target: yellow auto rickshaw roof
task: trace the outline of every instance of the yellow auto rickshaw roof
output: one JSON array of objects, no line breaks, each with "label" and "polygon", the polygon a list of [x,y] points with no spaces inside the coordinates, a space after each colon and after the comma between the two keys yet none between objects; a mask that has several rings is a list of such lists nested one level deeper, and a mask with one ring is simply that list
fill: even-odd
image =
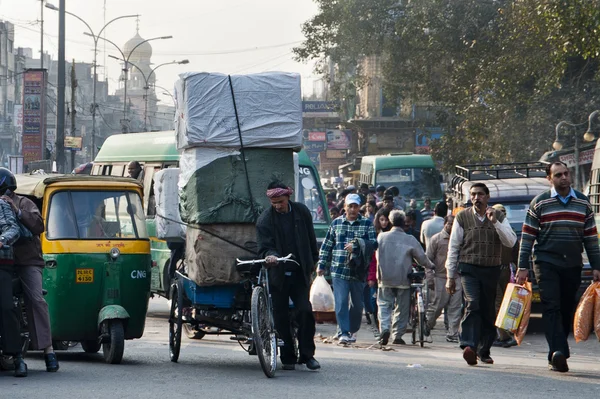
[{"label": "yellow auto rickshaw roof", "polygon": [[46,188],[51,185],[59,185],[62,187],[81,188],[85,187],[102,186],[108,188],[112,188],[116,186],[130,188],[143,189],[142,184],[136,180],[131,178],[110,176],[95,176],[67,174],[17,174],[15,177],[17,181],[17,188],[15,192],[20,195],[32,196],[39,199],[43,198]]}]

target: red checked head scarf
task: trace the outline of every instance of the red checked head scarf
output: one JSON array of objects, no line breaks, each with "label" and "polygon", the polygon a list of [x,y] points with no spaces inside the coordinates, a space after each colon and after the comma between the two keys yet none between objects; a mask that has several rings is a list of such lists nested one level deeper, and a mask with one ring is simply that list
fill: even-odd
[{"label": "red checked head scarf", "polygon": [[285,188],[275,188],[267,190],[266,194],[268,198],[274,198],[284,196],[291,196],[293,193],[293,189],[289,187]]}]

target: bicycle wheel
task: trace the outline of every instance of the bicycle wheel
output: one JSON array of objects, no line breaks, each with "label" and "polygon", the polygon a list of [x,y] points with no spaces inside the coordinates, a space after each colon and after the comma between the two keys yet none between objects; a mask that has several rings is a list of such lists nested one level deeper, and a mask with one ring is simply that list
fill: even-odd
[{"label": "bicycle wheel", "polygon": [[409,317],[412,333],[412,345],[416,344],[418,321],[418,311],[417,302],[418,304],[417,296],[416,292],[412,295],[411,300],[410,313]]},{"label": "bicycle wheel", "polygon": [[171,303],[169,318],[169,354],[171,362],[177,362],[179,357],[181,344],[182,330],[183,294],[182,283],[177,279],[176,282],[172,284],[170,293]]},{"label": "bicycle wheel", "polygon": [[258,286],[253,289],[251,301],[251,312],[253,341],[262,369],[266,376],[270,378],[274,377],[277,365],[277,340],[274,327],[273,328],[272,314],[264,288],[262,286]]},{"label": "bicycle wheel", "polygon": [[417,294],[418,302],[418,307],[417,305],[418,311],[418,321],[419,337],[420,347],[424,347],[425,338],[424,340],[425,317],[425,312],[422,294],[420,293]]}]

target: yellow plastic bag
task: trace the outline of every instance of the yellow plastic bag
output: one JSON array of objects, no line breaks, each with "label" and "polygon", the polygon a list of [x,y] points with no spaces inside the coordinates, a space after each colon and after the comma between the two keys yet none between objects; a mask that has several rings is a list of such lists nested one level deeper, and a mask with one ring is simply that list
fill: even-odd
[{"label": "yellow plastic bag", "polygon": [[506,288],[502,303],[498,312],[497,318],[495,323],[496,327],[512,332],[516,332],[523,316],[525,309],[526,303],[531,301],[531,290],[529,290],[523,286],[511,283],[509,283]]},{"label": "yellow plastic bag", "polygon": [[515,331],[514,337],[520,347],[526,334],[527,329],[531,311],[532,297],[533,292],[532,291],[532,284],[529,282],[525,282],[524,287],[530,294],[525,304],[523,315],[520,322],[516,332]]},{"label": "yellow plastic bag", "polygon": [[313,282],[311,287],[310,294],[310,300],[313,312],[331,312],[335,311],[335,304],[333,292],[329,284],[326,280],[324,276],[317,276]]},{"label": "yellow plastic bag", "polygon": [[587,340],[594,327],[594,307],[596,299],[596,288],[598,283],[592,283],[585,291],[580,300],[575,313],[574,322],[574,338],[577,343]]}]

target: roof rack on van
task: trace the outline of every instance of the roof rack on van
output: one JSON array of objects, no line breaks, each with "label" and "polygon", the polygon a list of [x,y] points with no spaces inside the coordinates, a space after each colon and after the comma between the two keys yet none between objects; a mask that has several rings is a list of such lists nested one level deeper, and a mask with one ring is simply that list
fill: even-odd
[{"label": "roof rack on van", "polygon": [[545,169],[547,162],[520,162],[522,163],[488,164],[471,164],[462,166],[458,165],[455,168],[456,179],[462,181],[483,180],[520,178],[541,177],[546,177]]},{"label": "roof rack on van", "polygon": [[523,163],[500,164],[472,164],[461,166],[456,164],[454,177],[452,177],[449,190],[463,202],[467,200],[463,191],[463,187],[467,182],[474,181],[478,181],[525,178],[546,178],[545,168],[547,164],[546,162],[521,162]]},{"label": "roof rack on van", "polygon": [[398,152],[396,153],[390,153],[385,155],[390,156],[408,155],[414,155],[414,153],[410,152]]}]

